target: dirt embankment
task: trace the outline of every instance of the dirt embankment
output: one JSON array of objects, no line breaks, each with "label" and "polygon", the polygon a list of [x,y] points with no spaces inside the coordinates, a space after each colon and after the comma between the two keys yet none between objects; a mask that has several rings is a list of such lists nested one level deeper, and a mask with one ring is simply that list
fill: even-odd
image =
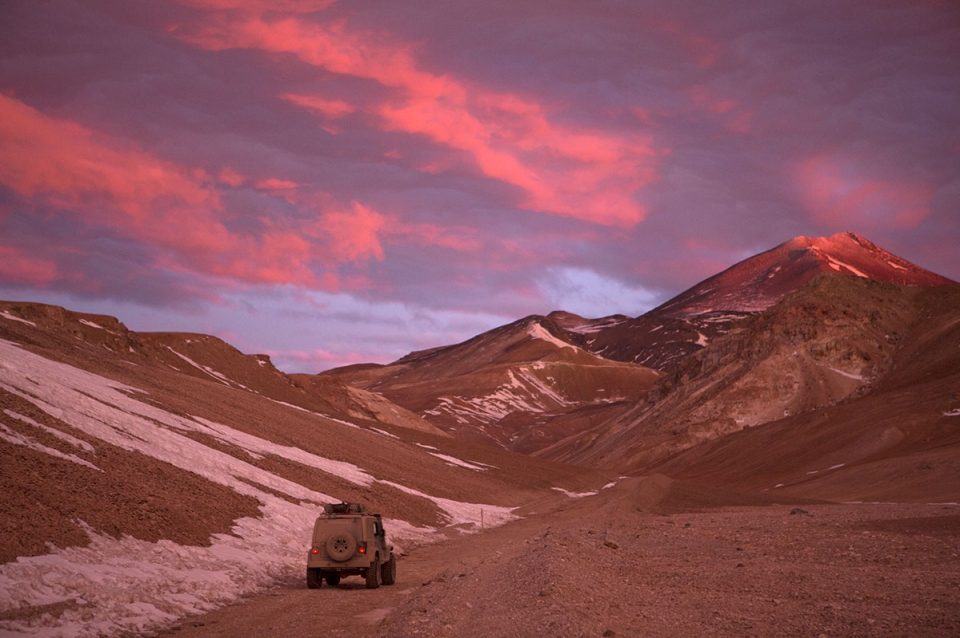
[{"label": "dirt embankment", "polygon": [[960,508],[953,505],[854,504],[722,506],[725,496],[710,502],[705,491],[694,500],[676,500],[677,486],[661,480],[657,486],[629,480],[593,496],[559,499],[526,509],[522,520],[478,536],[463,537],[420,549],[400,561],[397,585],[368,592],[357,578],[345,579],[337,589],[307,590],[302,582],[290,583],[247,603],[189,620],[162,635],[179,637],[298,636],[479,636],[955,636],[960,634]]}]

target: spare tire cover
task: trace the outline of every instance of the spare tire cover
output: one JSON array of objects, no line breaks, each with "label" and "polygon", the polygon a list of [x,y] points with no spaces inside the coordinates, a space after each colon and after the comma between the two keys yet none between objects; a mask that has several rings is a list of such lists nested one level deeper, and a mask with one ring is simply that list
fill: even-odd
[{"label": "spare tire cover", "polygon": [[341,532],[332,535],[326,540],[325,547],[328,555],[333,561],[342,562],[349,560],[355,554],[357,547],[356,539],[348,532]]}]

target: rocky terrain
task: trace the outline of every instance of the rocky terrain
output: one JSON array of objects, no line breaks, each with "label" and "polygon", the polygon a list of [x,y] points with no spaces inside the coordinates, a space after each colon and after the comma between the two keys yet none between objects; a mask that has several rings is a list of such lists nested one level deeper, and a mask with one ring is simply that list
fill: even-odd
[{"label": "rocky terrain", "polygon": [[583,350],[580,335],[569,331],[548,317],[528,317],[460,344],[411,354],[388,366],[360,366],[334,370],[319,376],[378,393],[414,412],[442,430],[462,440],[482,442],[525,453],[539,449],[598,422],[607,420],[643,395],[659,376],[654,370],[630,363],[609,360]]},{"label": "rocky terrain", "polygon": [[[691,635],[954,636],[960,629],[960,286],[902,261],[854,234],[817,239],[797,238],[715,276],[638,319],[618,316],[592,320],[561,312],[525,318],[462,343],[411,354],[390,365],[359,365],[318,375],[284,375],[263,355],[247,355],[209,335],[132,332],[117,319],[31,303],[0,302],[0,631],[3,635],[352,636],[684,636]],[[367,592],[359,578],[346,578],[338,588],[306,589],[303,572],[310,527],[324,502],[358,501],[381,513],[400,558],[397,585]]]},{"label": "rocky terrain", "polygon": [[568,329],[589,334],[584,348],[612,360],[633,362],[659,370],[673,370],[687,356],[704,348],[716,338],[727,333],[732,325],[741,318],[762,312],[819,275],[841,274],[905,286],[928,287],[947,285],[955,282],[919,267],[888,252],[855,233],[848,232],[820,238],[796,237],[772,249],[749,258],[699,283],[639,317],[631,318],[620,315],[593,320],[568,315],[562,322]]},{"label": "rocky terrain", "polygon": [[[537,454],[588,464],[615,464],[622,470],[647,468],[683,450],[763,424],[784,421],[787,429],[807,432],[805,440],[794,438],[783,450],[810,449],[815,440],[832,436],[833,457],[847,463],[896,449],[914,428],[924,432],[928,452],[957,445],[953,430],[935,426],[952,420],[945,415],[960,406],[953,396],[960,385],[960,324],[957,320],[960,287],[917,288],[892,285],[861,278],[821,276],[761,314],[739,321],[728,334],[688,358],[669,375],[665,375],[645,398],[615,420],[574,435]],[[847,439],[860,415],[872,415],[857,435],[872,442],[850,443],[859,449],[840,451],[840,441]],[[843,420],[827,417],[843,413]],[[923,445],[911,449],[916,455]]]},{"label": "rocky terrain", "polygon": [[188,620],[160,635],[181,638],[244,636],[411,636],[640,636],[673,637],[694,635],[723,636],[954,636],[960,629],[957,539],[960,534],[960,508],[954,505],[826,504],[779,505],[679,484],[659,476],[628,480],[589,496],[548,498],[521,512],[521,519],[477,537],[466,537],[417,549],[401,561],[397,586],[369,592],[351,578],[334,589],[307,590],[300,582],[287,583],[242,604]]}]

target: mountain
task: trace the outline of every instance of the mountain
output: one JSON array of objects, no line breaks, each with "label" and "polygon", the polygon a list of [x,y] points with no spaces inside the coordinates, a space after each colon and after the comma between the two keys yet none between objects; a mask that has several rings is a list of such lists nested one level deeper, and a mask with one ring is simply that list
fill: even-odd
[{"label": "mountain", "polygon": [[[932,330],[949,332],[960,317],[958,285],[929,288],[899,286],[856,277],[822,274],[762,313],[738,322],[728,333],[686,359],[636,405],[613,420],[558,443],[539,453],[547,457],[591,465],[615,464],[620,470],[648,468],[676,453],[747,428],[814,411],[868,394],[890,382],[890,374],[901,374],[914,355],[902,345]],[[960,372],[960,351],[952,360]]]},{"label": "mountain", "polygon": [[[842,400],[884,372],[891,348],[884,333],[904,329],[893,320],[873,321],[874,315],[892,316],[887,296],[909,306],[911,291],[953,283],[887,252],[852,232],[825,238],[798,237],[741,262],[687,290],[640,317],[613,316],[591,320],[566,312],[527,317],[459,344],[413,353],[387,366],[350,366],[321,375],[386,397],[461,440],[483,442],[552,459],[597,465],[631,459],[631,469],[704,440]],[[772,336],[785,329],[801,336],[779,341]],[[876,285],[888,284],[904,293],[875,292]],[[643,433],[641,437],[631,435],[613,436],[625,429]],[[859,285],[864,297],[842,288]],[[841,326],[835,320],[836,314],[851,320]],[[799,293],[794,300],[778,309],[778,304]],[[685,432],[681,438],[663,432]]]},{"label": "mountain", "polygon": [[401,554],[421,545],[499,525],[517,517],[514,510],[534,500],[598,488],[615,478],[615,474],[553,463],[452,439],[421,418],[379,396],[350,388],[330,377],[300,381],[275,369],[267,356],[245,354],[208,335],[133,332],[113,317],[80,313],[41,304],[0,302],[0,583],[0,631],[88,636],[145,634],[187,615],[223,606],[282,581],[302,583],[303,560],[313,521],[326,502],[358,501],[383,514],[394,545]]},{"label": "mountain", "polygon": [[[731,424],[729,419],[745,405],[759,411],[764,394],[776,409],[790,401],[807,400],[779,418],[720,436],[708,437],[654,463],[627,461],[628,465],[714,485],[749,491],[769,490],[841,501],[924,502],[956,502],[960,476],[960,285],[921,289],[882,285],[860,279],[832,278],[797,294],[759,324],[742,336],[765,336],[768,342],[754,346],[748,357],[760,360],[727,388],[720,388],[726,367],[716,360],[720,353],[704,349],[699,374],[690,361],[690,381],[674,386],[678,396],[644,417],[622,430],[617,446],[633,446],[643,429],[662,420],[686,411],[679,406],[700,389],[705,397],[687,415],[714,413],[719,423]],[[784,314],[802,313],[811,319],[818,308],[839,310],[828,319],[828,326],[808,327],[810,340],[804,339],[803,321],[791,322]],[[700,419],[687,417],[674,439],[684,439]],[[637,446],[633,454],[646,455],[653,446],[648,443]],[[784,390],[779,397],[763,390],[769,384]],[[790,351],[786,339],[796,343],[796,356]],[[735,347],[736,337],[725,346]]]},{"label": "mountain", "polygon": [[491,444],[521,452],[534,451],[593,424],[607,420],[639,398],[655,382],[658,373],[639,365],[609,360],[582,349],[583,335],[564,328],[554,317],[530,316],[459,344],[411,354],[387,366],[355,366],[333,370],[321,375],[379,394],[417,414],[458,439]]},{"label": "mountain", "polygon": [[633,319],[617,316],[594,320],[566,319],[567,329],[589,333],[591,337],[584,346],[589,351],[617,361],[631,361],[660,370],[669,370],[686,357],[727,332],[732,324],[741,318],[763,311],[820,274],[839,273],[900,285],[926,287],[943,285],[955,282],[917,266],[884,250],[855,233],[847,232],[824,238],[796,237],[774,248],[744,260],[690,288],[645,314]]},{"label": "mountain", "polygon": [[[0,303],[0,633],[85,636],[167,634],[261,635],[273,628],[273,612],[289,614],[287,636],[321,626],[368,636],[380,617],[379,635],[449,631],[447,612],[464,608],[476,613],[456,629],[470,634],[486,618],[498,618],[501,607],[529,620],[524,627],[579,633],[588,602],[598,636],[619,610],[624,581],[636,588],[630,623],[656,595],[682,599],[705,617],[687,626],[715,626],[723,605],[703,606],[702,592],[682,585],[712,575],[738,592],[758,591],[771,627],[801,615],[804,599],[842,600],[847,590],[874,601],[868,614],[859,607],[848,613],[850,624],[883,611],[888,622],[913,621],[931,598],[927,588],[903,605],[899,589],[938,570],[936,627],[947,627],[956,607],[949,553],[960,518],[942,511],[960,498],[960,286],[910,266],[853,235],[795,241],[741,263],[638,319],[619,316],[591,320],[560,312],[527,317],[457,344],[414,353],[390,365],[357,365],[319,375],[286,375],[262,355],[247,355],[211,335],[131,332],[116,318],[30,303]],[[312,522],[325,502],[359,501],[384,514],[391,541],[402,555],[414,552],[402,573],[406,584],[371,600],[343,591],[314,592],[303,585],[303,560]],[[267,589],[276,605],[261,623],[184,622],[183,618],[230,605]],[[783,584],[784,555],[821,575],[805,582],[829,585],[797,595],[792,579],[770,605],[770,588]],[[869,634],[869,623],[834,625],[796,625],[798,635],[847,628]],[[659,362],[657,370],[612,358],[626,353]],[[809,505],[822,500],[883,502],[882,506]],[[727,617],[726,633],[742,633],[746,617]],[[791,540],[818,538],[816,552]],[[850,564],[876,569],[867,580]],[[584,573],[597,574],[584,597]],[[913,279],[888,282],[892,272]]]}]

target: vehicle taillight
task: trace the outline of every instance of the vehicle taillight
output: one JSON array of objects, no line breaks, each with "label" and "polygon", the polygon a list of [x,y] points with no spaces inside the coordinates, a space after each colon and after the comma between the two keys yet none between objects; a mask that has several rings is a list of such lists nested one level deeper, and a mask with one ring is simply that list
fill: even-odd
[{"label": "vehicle taillight", "polygon": [[358,553],[362,555],[366,553],[366,542],[361,542],[359,545],[358,549]]},{"label": "vehicle taillight", "polygon": [[319,554],[319,549],[314,547],[315,548],[311,548],[311,554],[315,554],[313,555]]}]

